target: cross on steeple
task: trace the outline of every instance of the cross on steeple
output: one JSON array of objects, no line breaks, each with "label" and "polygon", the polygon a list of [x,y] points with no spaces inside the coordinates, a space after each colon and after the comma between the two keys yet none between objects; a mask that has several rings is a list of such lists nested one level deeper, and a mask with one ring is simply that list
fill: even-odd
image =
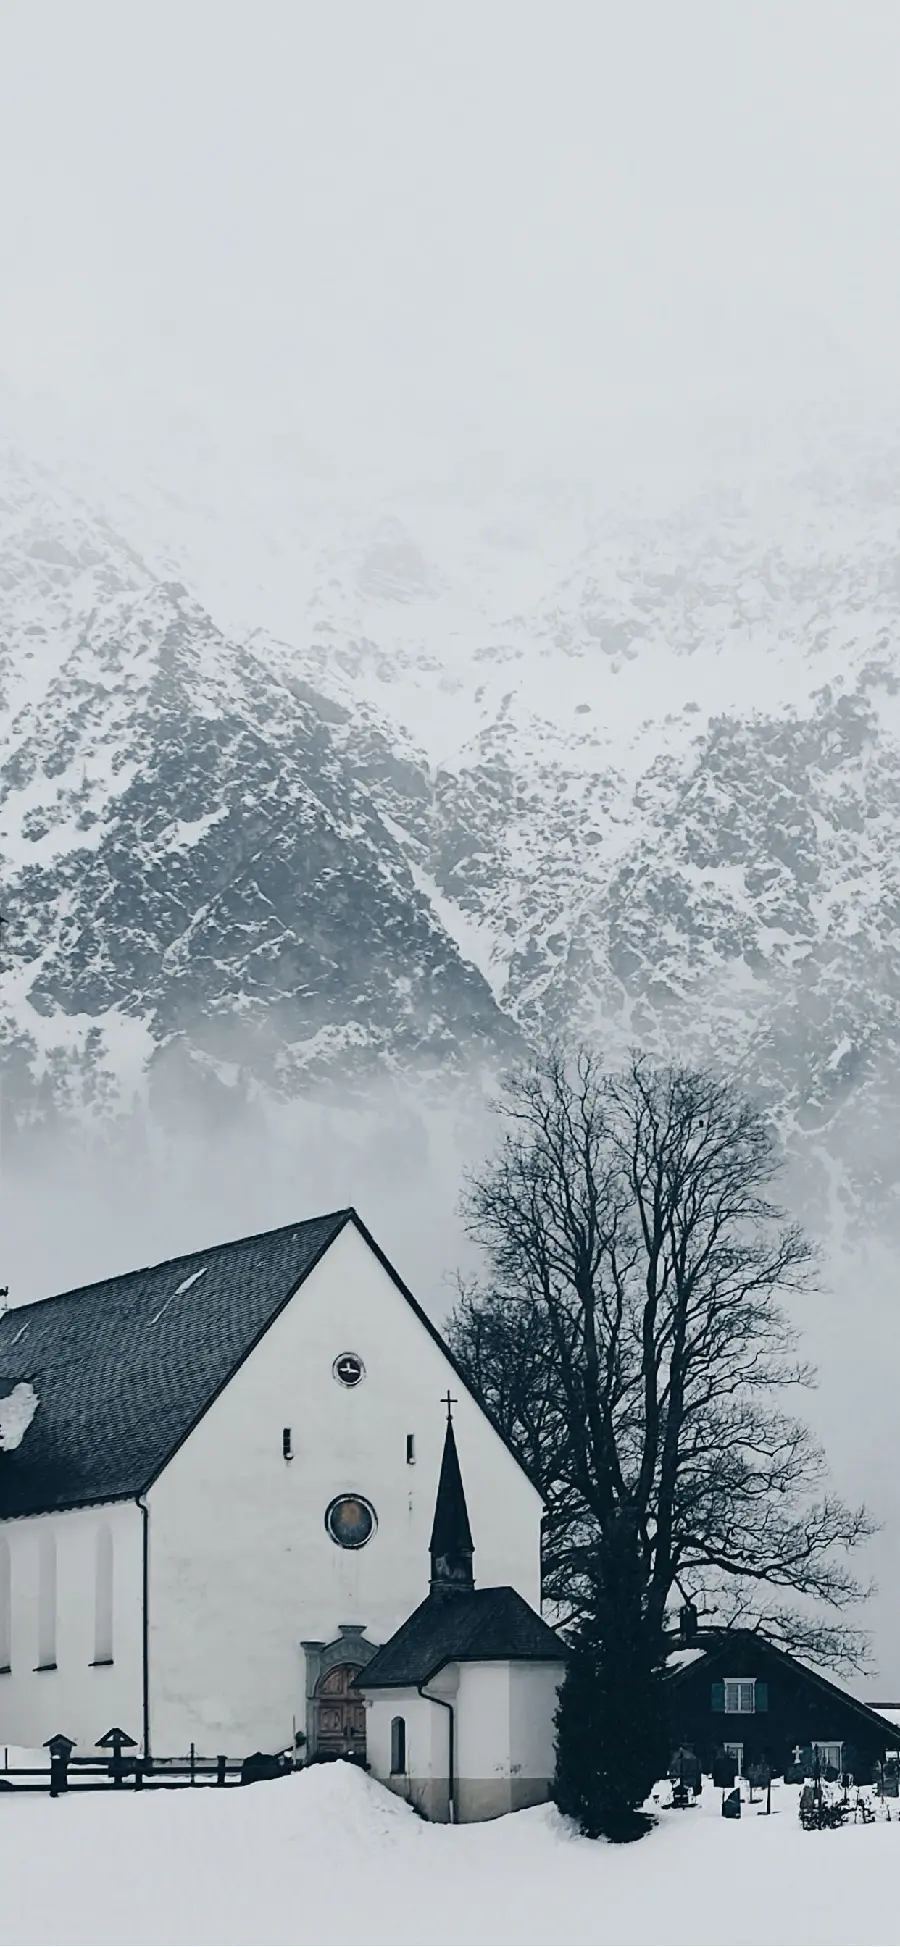
[{"label": "cross on steeple", "polygon": [[449,1394],[449,1387],[447,1394],[442,1396],[441,1403],[447,1406],[447,1421],[449,1425],[452,1421],[452,1405],[458,1403],[456,1397]]}]

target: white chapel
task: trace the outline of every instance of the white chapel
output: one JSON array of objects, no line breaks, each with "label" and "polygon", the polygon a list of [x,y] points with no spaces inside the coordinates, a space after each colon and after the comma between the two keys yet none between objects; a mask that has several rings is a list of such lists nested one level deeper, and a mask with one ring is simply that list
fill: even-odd
[{"label": "white chapel", "polygon": [[[435,1817],[482,1817],[546,1795],[552,1770],[552,1716],[565,1650],[540,1617],[542,1498],[474,1396],[438,1333],[353,1209],[343,1210],[14,1309],[0,1317],[0,1743],[36,1748],[61,1732],[86,1756],[112,1726],[120,1726],[150,1761],[293,1751],[301,1757],[368,1752],[371,1769]],[[474,1585],[469,1507],[477,1533],[478,1590]]]}]

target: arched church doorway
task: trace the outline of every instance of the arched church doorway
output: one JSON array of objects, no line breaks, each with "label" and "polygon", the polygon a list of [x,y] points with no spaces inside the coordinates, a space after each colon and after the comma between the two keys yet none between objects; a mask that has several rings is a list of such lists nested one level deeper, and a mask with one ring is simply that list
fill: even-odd
[{"label": "arched church doorway", "polygon": [[316,1717],[315,1750],[318,1755],[366,1758],[366,1718],[364,1701],[354,1685],[363,1665],[345,1663],[333,1666],[320,1678],[315,1691]]}]

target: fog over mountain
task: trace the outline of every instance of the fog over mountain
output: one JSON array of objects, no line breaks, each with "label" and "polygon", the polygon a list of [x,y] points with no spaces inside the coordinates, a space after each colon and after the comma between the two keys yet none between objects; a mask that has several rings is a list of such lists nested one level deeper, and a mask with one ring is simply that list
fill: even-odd
[{"label": "fog over mountain", "polygon": [[352,1200],[438,1315],[455,1265],[473,1261],[454,1214],[461,1173],[493,1140],[487,1102],[499,1072],[550,1034],[729,1063],[772,1112],[786,1147],[785,1198],[824,1244],[823,1292],[797,1316],[823,1379],[811,1408],[842,1491],[867,1496],[886,1525],[872,1552],[880,1694],[898,1686],[895,1427],[900,1057],[900,283],[896,244],[900,22],[890,6],[435,7],[55,6],[32,0],[0,18],[0,145],[18,196],[0,218],[0,710],[3,722],[3,1277],[14,1300]]}]

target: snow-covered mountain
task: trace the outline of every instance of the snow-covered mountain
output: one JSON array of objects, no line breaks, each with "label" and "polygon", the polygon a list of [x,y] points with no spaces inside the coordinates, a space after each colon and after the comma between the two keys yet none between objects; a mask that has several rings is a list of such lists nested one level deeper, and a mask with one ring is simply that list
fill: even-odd
[{"label": "snow-covered mountain", "polygon": [[289,1097],[382,1073],[452,1075],[497,1065],[547,1031],[732,1058],[780,1115],[809,1204],[839,1229],[860,1217],[894,1228],[900,1091],[900,568],[897,453],[887,442],[820,447],[813,463],[646,510],[598,510],[585,495],[515,497],[468,514],[438,497],[350,518],[291,489],[117,476],[96,465],[50,471],[9,448],[0,487],[0,692],[6,727],[2,823],[7,921],[5,1134],[62,1114],[110,1120],[139,1095],[161,1115],[186,1096],[234,1113],[254,1090]]}]

